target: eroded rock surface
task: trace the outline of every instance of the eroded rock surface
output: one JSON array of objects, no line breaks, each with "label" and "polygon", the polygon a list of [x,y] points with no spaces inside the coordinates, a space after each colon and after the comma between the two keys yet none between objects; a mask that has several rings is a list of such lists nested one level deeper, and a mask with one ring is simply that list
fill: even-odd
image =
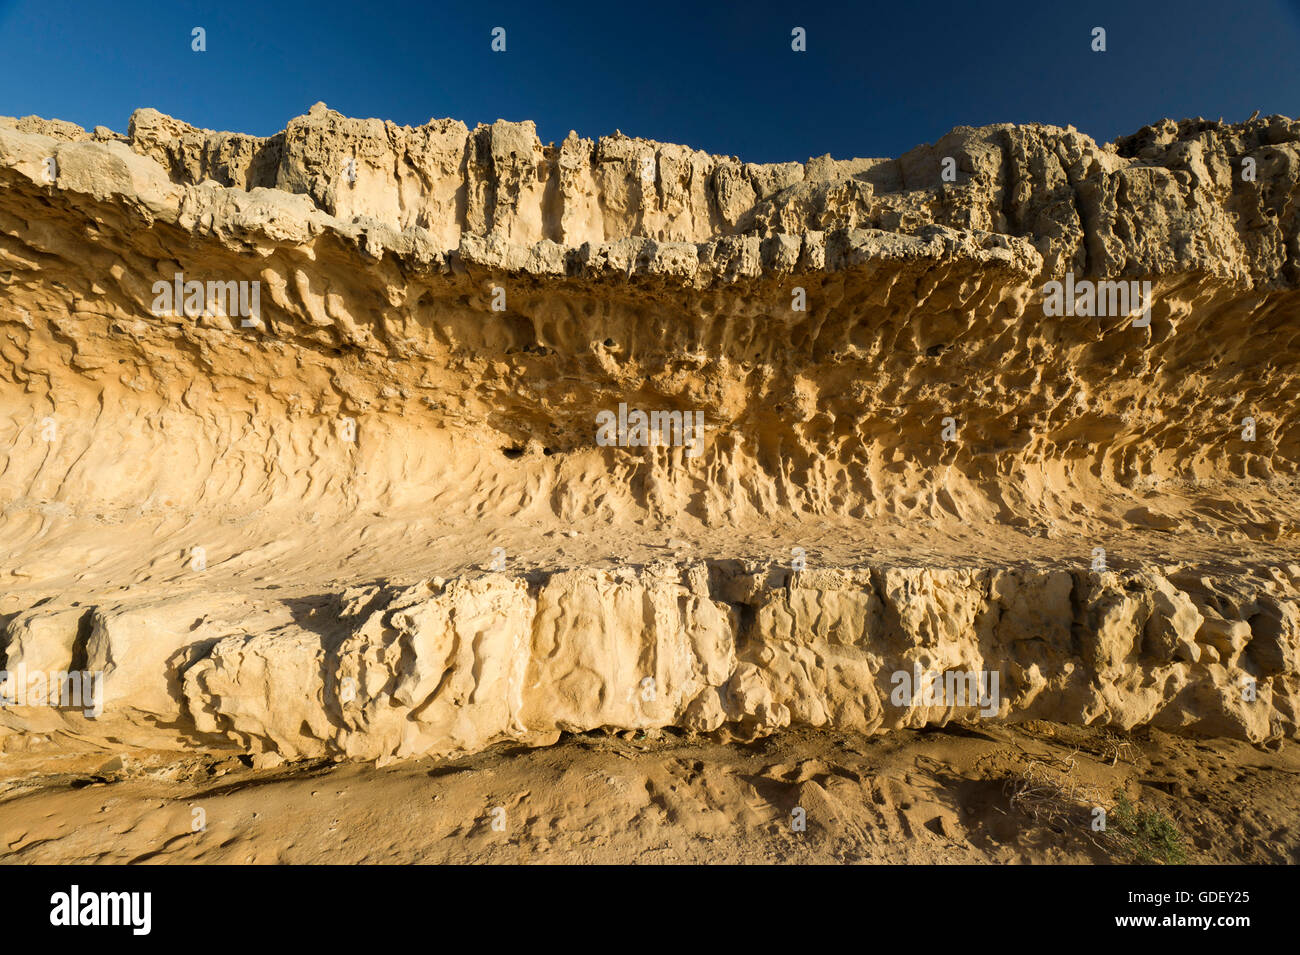
[{"label": "eroded rock surface", "polygon": [[[192,600],[158,606],[96,609],[85,649],[91,666],[105,672],[104,713],[97,717],[36,707],[11,708],[3,717],[10,728],[46,732],[62,723],[80,735],[107,735],[139,745],[228,745],[277,759],[333,756],[374,759],[477,751],[498,741],[551,742],[562,732],[673,727],[751,737],[793,725],[870,732],[963,720],[1018,721],[1037,719],[1128,729],[1139,725],[1261,742],[1296,736],[1300,665],[1300,566],[1262,579],[1135,573],[887,567],[791,572],[776,567],[661,563],[636,571],[567,570],[529,581],[494,572],[470,579],[351,589],[278,623],[256,612],[218,621]],[[9,626],[10,655],[30,659],[76,642],[76,621],[65,614],[62,630],[36,631],[33,622],[52,620],[37,608]],[[922,697],[916,675],[996,673],[995,682],[958,698]],[[919,691],[900,698],[903,674]]]},{"label": "eroded rock surface", "polygon": [[[667,727],[750,736],[797,724],[874,731],[961,719],[1044,719],[1268,740],[1296,736],[1300,341],[1300,122],[1276,116],[1241,124],[1165,121],[1110,145],[1049,126],[961,128],[902,157],[762,165],[623,136],[541,145],[531,123],[433,121],[419,128],[344,117],[319,105],[272,138],[204,131],[144,108],[123,135],[34,118],[0,121],[0,658],[9,669],[103,673],[102,714],[28,705],[0,711],[13,734],[62,733],[123,744],[241,748],[268,760],[328,756],[379,759],[473,751],[505,738],[539,744],[578,729]],[[623,406],[703,415],[699,447],[600,445],[596,416]],[[1150,282],[1151,314],[1045,315],[1046,282]],[[986,706],[899,706],[890,701],[896,672],[998,674],[998,698]],[[258,316],[156,306],[175,276],[258,288]]]}]

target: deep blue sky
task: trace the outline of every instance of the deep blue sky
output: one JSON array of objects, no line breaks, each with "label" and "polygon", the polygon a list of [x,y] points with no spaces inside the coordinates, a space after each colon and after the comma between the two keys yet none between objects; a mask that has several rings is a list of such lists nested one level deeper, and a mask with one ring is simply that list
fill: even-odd
[{"label": "deep blue sky", "polygon": [[[723,3],[628,0],[556,4],[516,3],[215,2],[0,0],[0,114],[54,117],[124,131],[133,108],[149,105],[199,126],[269,135],[320,99],[346,114],[419,124],[433,117],[454,117],[469,123],[533,119],[543,141],[560,141],[571,128],[588,137],[621,131],[757,161],[897,155],[958,125],[1035,121],[1074,126],[1104,141],[1166,116],[1243,120],[1253,111],[1300,115],[1300,0],[1166,0],[1084,3],[1043,0],[973,2]],[[790,52],[790,30],[797,25],[808,29],[808,52]],[[507,29],[507,53],[490,52],[490,29]],[[1108,52],[1090,51],[1092,27],[1106,27]],[[193,26],[207,29],[207,53],[190,51]]]}]

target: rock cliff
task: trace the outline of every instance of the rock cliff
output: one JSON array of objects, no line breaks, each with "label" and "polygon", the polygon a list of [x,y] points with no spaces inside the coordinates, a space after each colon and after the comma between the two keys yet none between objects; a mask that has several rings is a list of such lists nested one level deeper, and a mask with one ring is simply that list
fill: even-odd
[{"label": "rock cliff", "polygon": [[[665,727],[747,737],[796,724],[873,731],[954,720],[1050,720],[1270,740],[1296,736],[1300,667],[1300,417],[1300,122],[1276,116],[1238,124],[1168,120],[1104,146],[1073,130],[1041,126],[961,128],[902,157],[762,165],[619,135],[543,146],[530,123],[400,125],[344,117],[320,104],[270,138],[206,131],[142,108],[124,135],[33,118],[0,120],[0,656],[7,671],[101,673],[102,713],[30,704],[0,710],[12,740],[38,733],[131,745],[238,748],[270,761],[316,756],[386,759],[477,750],[505,738],[540,744],[580,729]],[[998,675],[971,703],[896,701],[901,674]],[[666,426],[637,433],[637,411]]]}]

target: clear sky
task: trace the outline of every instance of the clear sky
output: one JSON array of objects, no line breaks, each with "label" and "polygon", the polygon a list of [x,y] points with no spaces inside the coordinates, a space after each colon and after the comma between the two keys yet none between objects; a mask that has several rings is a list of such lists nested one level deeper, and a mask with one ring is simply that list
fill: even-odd
[{"label": "clear sky", "polygon": [[[198,126],[269,135],[319,100],[349,115],[418,124],[439,116],[477,122],[533,119],[543,141],[560,141],[571,128],[588,138],[621,131],[757,161],[803,160],[826,152],[838,157],[894,156],[960,125],[1034,121],[1075,126],[1103,142],[1165,117],[1245,120],[1253,111],[1300,115],[1300,0],[1131,0],[1088,3],[1047,0],[808,3],[609,0],[599,3],[458,3],[256,2],[0,0],[0,114],[53,117],[124,131],[132,109],[148,105]],[[807,52],[791,51],[791,29],[807,30]],[[191,51],[191,29],[205,28],[207,52]],[[1090,50],[1095,26],[1106,28],[1107,52]],[[506,28],[506,52],[491,51],[491,30]]]}]

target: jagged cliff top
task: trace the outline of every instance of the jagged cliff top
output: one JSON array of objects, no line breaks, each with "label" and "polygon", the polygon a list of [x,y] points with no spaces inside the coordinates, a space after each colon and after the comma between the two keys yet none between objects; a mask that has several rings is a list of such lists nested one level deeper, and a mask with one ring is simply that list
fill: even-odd
[{"label": "jagged cliff top", "polygon": [[1027,277],[1064,274],[1107,276],[1211,274],[1253,286],[1290,287],[1299,279],[1295,191],[1300,180],[1300,122],[1277,115],[1241,123],[1164,120],[1104,146],[1075,130],[1035,124],[962,127],[897,159],[811,159],[806,163],[756,164],[620,134],[589,140],[572,133],[558,145],[542,145],[532,122],[496,122],[471,129],[457,120],[433,120],[419,128],[344,116],[319,104],[271,137],[202,130],[148,108],[135,111],[125,137],[100,126],[91,132],[58,120],[0,118],[0,165],[40,182],[45,156],[58,155],[58,188],[116,197],[151,218],[243,243],[302,242],[324,231],[344,236],[371,258],[391,253],[408,268],[448,270],[463,264],[556,276],[653,273],[693,285],[763,274],[835,269],[880,259],[935,258],[1006,267]]}]

